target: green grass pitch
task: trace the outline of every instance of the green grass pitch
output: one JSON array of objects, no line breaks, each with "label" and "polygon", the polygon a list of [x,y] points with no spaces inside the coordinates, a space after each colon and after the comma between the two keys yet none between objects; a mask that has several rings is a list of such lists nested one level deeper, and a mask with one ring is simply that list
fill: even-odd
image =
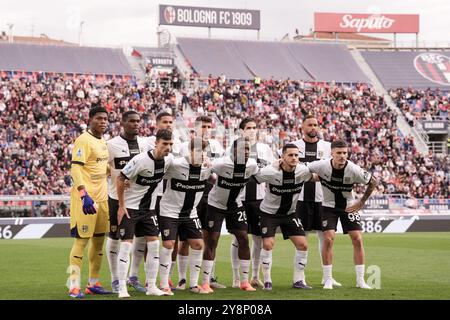
[{"label": "green grass pitch", "polygon": [[[255,292],[242,292],[238,289],[231,289],[231,271],[229,254],[230,236],[222,236],[218,247],[216,272],[221,282],[229,286],[210,295],[196,295],[186,291],[175,291],[174,297],[149,297],[144,294],[134,292],[130,288],[131,299],[146,299],[150,300],[161,299],[236,299],[240,300],[251,299],[316,299],[450,299],[450,233],[406,233],[404,234],[363,234],[366,252],[366,266],[377,265],[381,271],[381,288],[377,290],[363,290],[355,288],[355,277],[351,243],[348,236],[338,235],[335,243],[333,275],[335,279],[342,283],[344,287],[331,290],[323,290],[320,284],[321,276],[321,268],[317,248],[317,239],[315,235],[309,236],[310,248],[308,266],[306,272],[307,281],[314,289],[309,291],[291,289],[294,249],[290,241],[284,241],[277,236],[273,257],[272,277],[274,289],[270,292],[259,290]],[[0,299],[70,299],[67,294],[68,290],[65,285],[68,275],[66,271],[72,238],[54,238],[35,240],[0,240],[1,261],[0,266],[0,278],[1,282]],[[101,282],[110,289],[110,276],[106,256],[103,261]],[[87,282],[87,259],[83,260],[82,284]],[[109,296],[86,296],[88,300],[107,299],[117,299],[116,295]],[[141,266],[141,279],[144,279],[143,266]]]}]

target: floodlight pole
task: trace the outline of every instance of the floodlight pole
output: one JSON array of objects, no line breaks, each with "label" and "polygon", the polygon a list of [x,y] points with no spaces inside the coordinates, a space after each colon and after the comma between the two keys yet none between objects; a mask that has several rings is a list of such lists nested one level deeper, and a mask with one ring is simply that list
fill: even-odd
[{"label": "floodlight pole", "polygon": [[79,30],[79,34],[78,45],[81,46],[81,39],[82,33],[82,29],[84,22],[85,21],[81,21],[80,23]]}]

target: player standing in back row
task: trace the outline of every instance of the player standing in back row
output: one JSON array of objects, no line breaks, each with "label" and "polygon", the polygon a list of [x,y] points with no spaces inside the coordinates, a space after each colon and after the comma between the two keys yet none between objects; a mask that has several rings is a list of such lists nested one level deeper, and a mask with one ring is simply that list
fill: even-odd
[{"label": "player standing in back row", "polygon": [[[309,163],[308,167],[310,171],[318,175],[323,188],[323,193],[324,197],[323,204],[322,227],[324,231],[324,244],[322,253],[323,267],[324,289],[333,289],[332,272],[333,246],[338,219],[340,219],[344,234],[348,233],[352,241],[354,252],[354,259],[356,275],[356,285],[358,288],[371,289],[366,283],[364,279],[365,268],[364,263],[365,256],[363,247],[360,217],[358,211],[362,209],[366,200],[367,200],[375,188],[377,183],[371,174],[352,162],[348,160],[348,146],[343,140],[338,140],[331,143],[332,159],[322,160]],[[369,185],[364,194],[360,200],[355,200],[353,193],[353,186],[357,183]]]},{"label": "player standing in back row", "polygon": [[[260,266],[261,262],[260,257],[262,242],[260,224],[259,206],[265,194],[265,183],[257,183],[254,177],[250,177],[249,181],[246,185],[242,194],[242,199],[248,223],[248,234],[252,234],[251,262],[252,260],[252,277],[250,284],[255,287],[264,287],[259,277]],[[258,129],[257,128],[256,120],[252,118],[246,118],[241,121],[239,126],[242,136],[248,138],[250,143],[250,158],[256,161],[259,168],[263,168],[268,165],[272,164],[275,159],[273,152],[267,144],[257,142]],[[235,288],[240,288],[239,269],[238,244],[236,237],[232,234],[232,239],[230,251],[233,274],[233,282],[232,286]]]},{"label": "player standing in back row", "polygon": [[[111,273],[111,277],[113,293],[118,293],[119,284],[118,275],[118,256],[120,244],[120,240],[118,232],[117,211],[119,207],[116,188],[116,180],[120,172],[131,159],[135,156],[150,149],[151,145],[151,137],[138,137],[141,119],[139,114],[133,110],[123,113],[121,123],[123,131],[120,135],[107,141],[109,156],[110,177],[108,180],[108,201],[109,207],[110,229],[106,245],[106,253]],[[145,252],[146,242],[143,234],[136,233],[133,241],[132,256],[130,272],[128,284],[140,292],[145,292],[146,290],[140,283],[138,279],[138,272],[140,263]]]}]

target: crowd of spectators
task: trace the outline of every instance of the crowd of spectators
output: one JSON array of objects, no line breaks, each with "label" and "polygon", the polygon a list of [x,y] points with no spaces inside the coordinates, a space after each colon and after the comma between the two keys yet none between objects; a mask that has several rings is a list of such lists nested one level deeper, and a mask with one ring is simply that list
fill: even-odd
[{"label": "crowd of spectators", "polygon": [[[67,78],[61,75],[49,77],[10,79],[4,78],[0,80],[0,195],[67,194],[70,188],[70,153],[74,140],[87,126],[88,111],[91,105],[99,103],[108,108],[110,124],[105,139],[117,135],[120,129],[120,115],[127,110],[134,109],[142,114],[143,122],[141,134],[147,136],[154,133],[156,113],[166,110],[179,117],[188,109],[193,114],[212,114],[228,129],[237,128],[240,120],[249,115],[257,119],[264,141],[277,148],[287,141],[298,139],[302,135],[299,129],[302,118],[310,112],[318,117],[324,139],[329,141],[343,137],[350,145],[352,160],[371,171],[380,182],[375,194],[402,194],[419,198],[448,198],[450,189],[449,178],[449,158],[436,158],[433,154],[423,156],[418,153],[414,146],[412,137],[401,135],[396,126],[396,115],[370,87],[364,84],[350,86],[330,84],[315,85],[293,80],[268,80],[241,82],[227,80],[224,75],[216,79],[211,77],[193,88],[175,90],[173,86],[155,86],[148,83],[119,82],[111,81],[97,83],[88,78]],[[397,96],[400,109],[448,118],[447,98],[427,92],[398,90],[390,93]]]}]

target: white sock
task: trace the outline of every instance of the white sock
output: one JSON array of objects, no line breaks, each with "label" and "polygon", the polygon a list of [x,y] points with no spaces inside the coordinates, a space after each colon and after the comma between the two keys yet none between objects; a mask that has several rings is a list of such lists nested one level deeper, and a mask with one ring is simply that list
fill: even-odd
[{"label": "white sock", "polygon": [[268,251],[263,248],[261,250],[261,255],[262,269],[264,278],[264,282],[272,282],[271,277],[272,256],[272,250]]},{"label": "white sock", "polygon": [[250,260],[239,260],[240,264],[241,272],[241,282],[245,282],[248,281],[249,277],[250,265]]},{"label": "white sock", "polygon": [[293,279],[294,283],[301,280],[301,281],[305,281],[305,275],[304,270],[306,266],[307,262],[308,251],[304,251],[296,250],[294,260],[294,277]]},{"label": "white sock", "polygon": [[213,260],[213,263],[210,276],[212,280],[214,277],[215,279],[215,260]]},{"label": "white sock", "polygon": [[152,288],[156,287],[156,280],[158,271],[159,261],[159,248],[160,244],[159,240],[154,240],[156,241],[151,241],[147,242],[147,248],[148,250],[145,265],[146,263],[146,272],[147,286],[148,288]]},{"label": "white sock", "polygon": [[262,238],[263,237],[259,236],[252,235],[253,242],[252,243],[251,259],[252,263],[252,278],[257,279],[259,279],[259,274],[261,263],[261,254],[262,242]]},{"label": "white sock", "polygon": [[202,266],[203,272],[203,283],[208,283],[209,285],[214,262],[214,260],[203,260]]},{"label": "white sock", "polygon": [[[179,276],[178,280],[181,281],[181,279],[186,279],[187,277],[186,273],[188,264],[189,262],[189,256],[185,256],[178,254],[177,256],[178,268],[178,272]],[[192,268],[191,271],[192,273]]]},{"label": "white sock", "polygon": [[323,270],[323,279],[324,281],[331,280],[332,278],[332,265],[324,265],[322,266]]},{"label": "white sock", "polygon": [[119,288],[119,290],[126,290],[126,280],[129,266],[130,258],[130,254],[132,246],[132,243],[124,241],[123,240],[120,244],[120,248],[118,258],[119,259],[118,266]]},{"label": "white sock", "polygon": [[239,265],[240,261],[238,255],[238,242],[235,236],[231,235],[232,239],[230,249],[231,264],[232,268],[233,278],[233,283],[236,279],[238,282],[240,278],[239,271]]},{"label": "white sock", "polygon": [[115,240],[108,237],[106,243],[106,253],[109,266],[111,274],[111,281],[115,281],[119,279],[118,272],[118,256],[120,248],[120,240]]},{"label": "white sock", "polygon": [[355,265],[356,279],[357,283],[362,282],[364,282],[365,269],[365,265],[363,264],[361,265]]},{"label": "white sock", "polygon": [[164,247],[162,247],[160,252],[159,265],[160,278],[161,282],[161,286],[164,288],[169,288],[169,283],[168,281],[170,272],[171,262],[172,264],[171,257],[173,249],[168,249]]},{"label": "white sock", "polygon": [[197,250],[191,249],[188,257],[184,257],[189,259],[190,275],[190,288],[194,287],[198,285],[198,280],[201,267],[203,250]]},{"label": "white sock", "polygon": [[139,273],[139,267],[145,253],[146,242],[145,237],[134,237],[132,249],[132,256],[129,274],[129,277],[137,277]]}]

